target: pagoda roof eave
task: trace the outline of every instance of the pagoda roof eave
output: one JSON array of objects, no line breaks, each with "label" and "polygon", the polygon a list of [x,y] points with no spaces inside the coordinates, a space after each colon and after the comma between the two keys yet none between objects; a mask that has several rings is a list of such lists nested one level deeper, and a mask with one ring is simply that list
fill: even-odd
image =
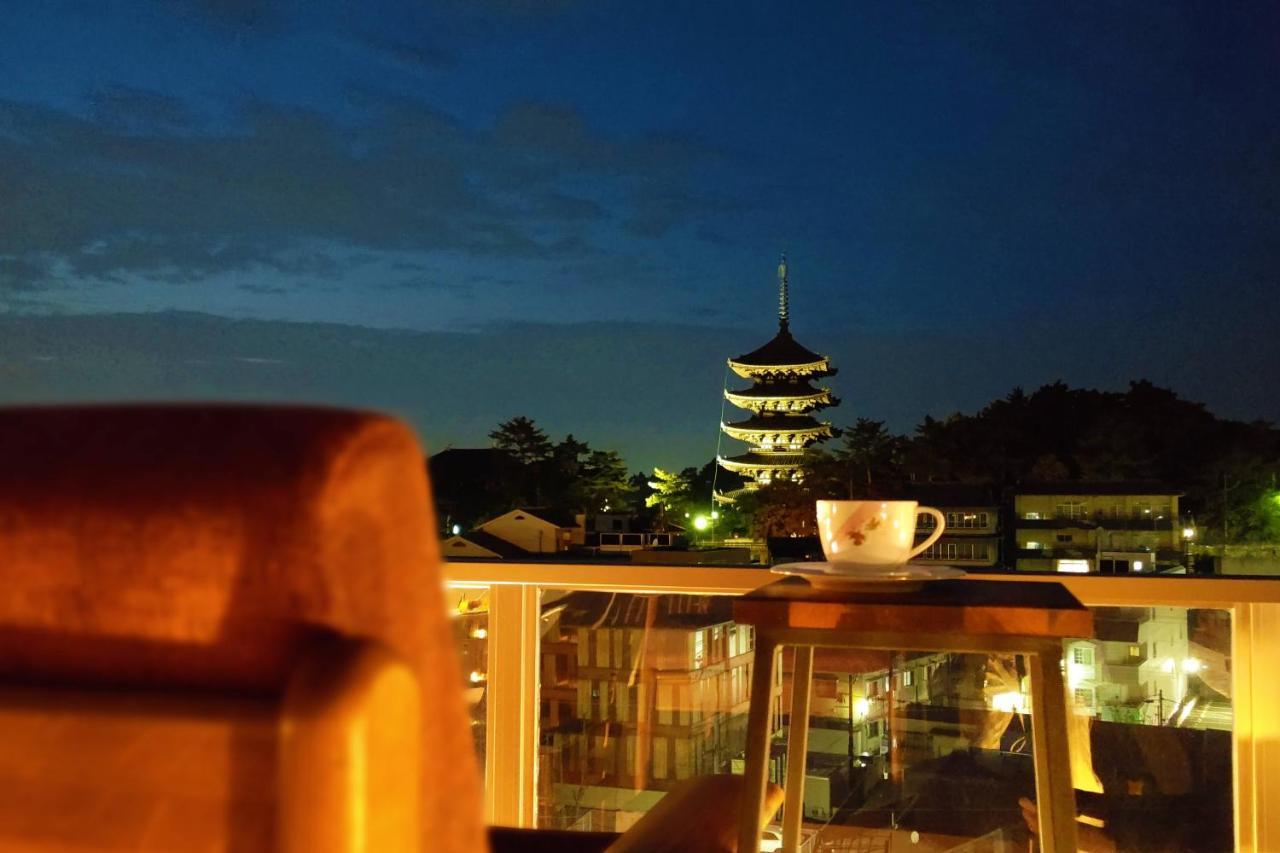
[{"label": "pagoda roof eave", "polygon": [[748,453],[732,457],[717,457],[717,461],[720,465],[728,470],[738,472],[756,470],[788,470],[800,468],[807,460],[807,454],[794,452],[771,454],[753,451]]},{"label": "pagoda roof eave", "polygon": [[742,438],[746,436],[780,435],[807,436],[832,436],[834,432],[833,426],[827,422],[820,422],[806,415],[784,416],[771,418],[757,417],[734,423],[722,423],[721,427],[724,432],[734,438]]},{"label": "pagoda roof eave", "polygon": [[743,399],[762,400],[789,400],[798,401],[831,397],[831,390],[824,388],[798,387],[793,390],[784,387],[756,386],[751,388],[736,390],[726,389],[725,397],[731,399],[735,397]]},{"label": "pagoda roof eave", "polygon": [[760,375],[770,375],[787,374],[810,377],[815,376],[832,376],[838,371],[830,365],[829,359],[824,357],[820,360],[805,363],[771,364],[759,364],[745,363],[730,358],[727,363],[730,369],[743,378],[750,378]]}]

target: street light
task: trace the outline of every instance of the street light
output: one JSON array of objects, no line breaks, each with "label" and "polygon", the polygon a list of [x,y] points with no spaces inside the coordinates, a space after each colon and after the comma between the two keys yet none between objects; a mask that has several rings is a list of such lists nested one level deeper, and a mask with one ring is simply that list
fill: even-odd
[{"label": "street light", "polygon": [[1189,540],[1195,538],[1196,532],[1195,528],[1188,526],[1189,527],[1184,527],[1182,533],[1184,538]]}]

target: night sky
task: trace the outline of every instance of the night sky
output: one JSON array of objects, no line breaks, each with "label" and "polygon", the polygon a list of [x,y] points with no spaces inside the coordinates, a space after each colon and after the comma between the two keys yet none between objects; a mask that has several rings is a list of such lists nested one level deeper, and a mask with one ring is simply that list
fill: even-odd
[{"label": "night sky", "polygon": [[1144,376],[1229,417],[1280,420],[1276,289],[1280,275],[1280,5],[1273,3],[1032,4],[1014,3],[654,3],[551,0],[361,3],[206,0],[100,3],[6,2],[0,36],[0,401],[177,397],[318,400],[391,409],[411,418],[431,447],[480,445],[496,422],[519,413],[624,454],[635,468],[702,463],[715,453],[725,358],[754,348],[775,332],[777,253],[790,256],[793,332],[839,365],[837,425],[868,415],[906,432],[924,415],[974,409],[1013,388],[1056,380],[1117,390]]}]

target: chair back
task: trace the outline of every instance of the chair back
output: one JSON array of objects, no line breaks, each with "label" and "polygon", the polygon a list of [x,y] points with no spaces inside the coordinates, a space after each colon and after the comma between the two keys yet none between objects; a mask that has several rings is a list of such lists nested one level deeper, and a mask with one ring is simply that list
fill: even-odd
[{"label": "chair back", "polygon": [[[445,603],[423,454],[411,430],[393,419],[368,413],[300,407],[210,406],[93,406],[0,409],[0,732],[0,847],[7,849],[250,850],[288,848],[288,780],[300,776],[288,750],[325,726],[314,721],[343,706],[342,691],[378,699],[345,719],[378,720],[381,730],[419,719],[402,743],[419,756],[418,824],[427,850],[468,851],[484,849],[480,787]],[[343,825],[377,823],[364,804]],[[356,653],[333,652],[335,640],[356,643]],[[421,707],[403,698],[407,683]],[[397,739],[380,737],[383,751]]]}]

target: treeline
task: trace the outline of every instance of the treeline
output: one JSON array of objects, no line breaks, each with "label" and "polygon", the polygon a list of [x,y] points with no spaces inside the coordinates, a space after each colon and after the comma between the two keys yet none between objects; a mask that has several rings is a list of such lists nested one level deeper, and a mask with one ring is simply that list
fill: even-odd
[{"label": "treeline", "polygon": [[892,435],[881,421],[863,418],[844,430],[839,442],[815,454],[805,483],[768,487],[743,505],[755,519],[757,532],[775,532],[786,525],[788,514],[819,498],[888,497],[912,482],[965,482],[1012,488],[1023,482],[1107,480],[1156,480],[1183,491],[1182,512],[1193,516],[1206,541],[1280,541],[1280,431],[1265,422],[1247,423],[1217,418],[1202,405],[1181,399],[1173,392],[1141,380],[1122,393],[1071,388],[1059,381],[1026,394],[1020,387],[974,414],[955,414],[942,420],[926,417],[912,435]]},{"label": "treeline", "polygon": [[687,529],[696,515],[717,512],[716,533],[750,533],[757,536],[812,532],[813,501],[822,498],[894,497],[911,483],[950,482],[985,484],[1004,490],[1026,482],[1153,480],[1184,492],[1182,512],[1194,518],[1203,542],[1280,542],[1280,431],[1268,423],[1235,421],[1216,417],[1201,404],[1182,400],[1172,391],[1139,380],[1122,393],[1071,388],[1059,381],[1028,393],[1019,388],[972,414],[954,414],[942,420],[927,416],[911,435],[894,434],[880,421],[864,417],[842,430],[841,438],[814,452],[803,483],[782,482],[741,497],[734,506],[712,506],[712,491],[730,492],[742,487],[741,479],[709,462],[699,467],[631,473],[618,452],[595,450],[570,434],[555,442],[528,417],[513,417],[488,434],[493,448],[503,451],[503,464],[485,475],[483,510],[491,516],[520,505],[539,505],[592,514],[608,508],[646,516],[656,525],[674,524]]},{"label": "treeline", "polygon": [[517,416],[499,425],[489,436],[492,448],[505,452],[515,464],[507,468],[499,482],[493,483],[497,504],[493,509],[503,512],[517,506],[550,506],[571,511],[596,512],[611,508],[623,509],[633,507],[637,500],[643,505],[643,495],[637,491],[645,484],[643,475],[630,475],[622,457],[615,451],[596,450],[569,434],[556,443],[529,417]]}]

